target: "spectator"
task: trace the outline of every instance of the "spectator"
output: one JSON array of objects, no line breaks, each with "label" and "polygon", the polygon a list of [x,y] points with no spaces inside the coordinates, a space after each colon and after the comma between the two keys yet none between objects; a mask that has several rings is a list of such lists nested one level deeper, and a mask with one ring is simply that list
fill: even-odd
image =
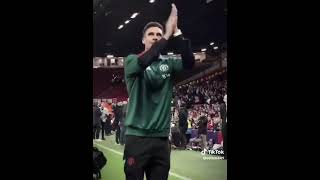
[{"label": "spectator", "polygon": [[193,121],[191,117],[189,115],[188,122],[188,128],[186,134],[187,144],[189,144],[192,133],[192,121]]},{"label": "spectator", "polygon": [[114,116],[115,114],[115,119],[113,123],[115,131],[116,131],[115,140],[116,144],[120,144],[120,121],[124,121],[122,120],[123,116],[122,107],[122,102],[118,102],[116,106],[115,105],[115,109]]},{"label": "spectator", "polygon": [[127,102],[124,102],[122,108],[121,107],[122,118],[121,116],[119,125],[120,129],[120,145],[124,145],[125,143],[125,128],[124,124],[127,112]]},{"label": "spectator", "polygon": [[99,140],[99,135],[101,127],[101,120],[100,115],[101,117],[101,112],[99,108],[95,102],[93,105],[93,137],[94,141],[95,139]]},{"label": "spectator", "polygon": [[198,131],[199,137],[201,140],[201,148],[202,150],[207,149],[207,124],[208,120],[204,113],[202,112],[197,125],[198,125]]},{"label": "spectator", "polygon": [[188,121],[187,123],[188,117],[188,111],[185,106],[185,104],[182,104],[181,108],[179,112],[179,125],[180,133],[181,147],[182,149],[186,149],[186,133],[188,126]]}]

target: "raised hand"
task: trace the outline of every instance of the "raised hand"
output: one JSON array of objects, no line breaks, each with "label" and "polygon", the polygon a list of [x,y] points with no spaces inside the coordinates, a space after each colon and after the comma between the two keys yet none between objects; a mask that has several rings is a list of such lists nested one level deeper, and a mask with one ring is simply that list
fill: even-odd
[{"label": "raised hand", "polygon": [[177,19],[178,21],[177,13],[177,9],[175,5],[173,3],[172,5],[171,12],[166,23],[166,27],[165,25],[166,31],[164,37],[164,38],[169,39],[172,34],[176,31],[177,27]]}]

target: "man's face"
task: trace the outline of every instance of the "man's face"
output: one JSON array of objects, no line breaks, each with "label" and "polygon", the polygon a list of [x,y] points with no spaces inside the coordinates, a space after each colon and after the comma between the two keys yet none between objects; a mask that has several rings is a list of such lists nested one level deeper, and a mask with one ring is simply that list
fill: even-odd
[{"label": "man's face", "polygon": [[163,34],[162,30],[160,28],[156,27],[151,27],[147,29],[144,35],[142,42],[145,46],[146,49],[149,49],[153,44],[154,43],[162,38]]}]

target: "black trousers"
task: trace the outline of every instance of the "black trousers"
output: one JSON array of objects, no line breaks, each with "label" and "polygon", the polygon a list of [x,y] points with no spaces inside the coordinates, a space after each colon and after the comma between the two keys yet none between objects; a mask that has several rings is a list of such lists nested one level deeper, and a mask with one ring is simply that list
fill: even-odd
[{"label": "black trousers", "polygon": [[146,174],[147,180],[167,180],[170,168],[170,148],[169,141],[167,137],[146,137],[130,136],[126,136],[126,140],[124,152],[124,156],[123,157],[125,161],[124,167],[124,171],[126,175],[126,180],[144,180],[144,173]]},{"label": "black trousers", "polygon": [[104,138],[105,132],[105,128],[106,122],[101,122],[102,128],[101,129],[102,139],[106,139]]},{"label": "black trousers", "polygon": [[181,139],[180,131],[172,131],[171,133],[172,135],[172,139],[171,137],[172,144],[176,146],[176,147],[180,147],[181,145],[180,137]]},{"label": "black trousers", "polygon": [[112,128],[111,121],[109,120],[107,120],[105,126],[105,131],[106,129],[105,133],[108,135],[112,134],[111,133]]},{"label": "black trousers", "polygon": [[115,130],[116,130],[115,140],[118,145],[120,142],[120,127],[118,126],[117,125]]},{"label": "black trousers", "polygon": [[100,125],[94,125],[93,128],[93,139],[99,139],[100,129],[101,129]]},{"label": "black trousers", "polygon": [[187,128],[180,127],[179,130],[180,128],[180,139],[181,145],[179,145],[183,148],[185,148],[187,143],[186,140],[187,142],[186,135]]},{"label": "black trousers", "polygon": [[189,144],[191,138],[191,134],[186,134],[187,144]]}]

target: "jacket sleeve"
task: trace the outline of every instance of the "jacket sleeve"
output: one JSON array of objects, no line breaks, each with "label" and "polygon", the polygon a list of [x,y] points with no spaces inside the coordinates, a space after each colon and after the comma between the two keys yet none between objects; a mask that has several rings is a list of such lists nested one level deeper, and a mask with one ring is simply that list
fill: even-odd
[{"label": "jacket sleeve", "polygon": [[161,51],[164,49],[167,44],[167,40],[163,38],[162,39],[152,45],[152,47],[148,50],[139,55],[130,55],[125,58],[124,66],[125,74],[126,77],[130,77],[135,76],[144,70],[156,60],[157,60],[159,56]]},{"label": "jacket sleeve", "polygon": [[181,54],[182,64],[184,69],[192,69],[195,63],[195,59],[192,51],[191,44],[190,40],[185,38],[181,35],[178,36],[174,38],[174,42],[177,48],[178,53]]}]

